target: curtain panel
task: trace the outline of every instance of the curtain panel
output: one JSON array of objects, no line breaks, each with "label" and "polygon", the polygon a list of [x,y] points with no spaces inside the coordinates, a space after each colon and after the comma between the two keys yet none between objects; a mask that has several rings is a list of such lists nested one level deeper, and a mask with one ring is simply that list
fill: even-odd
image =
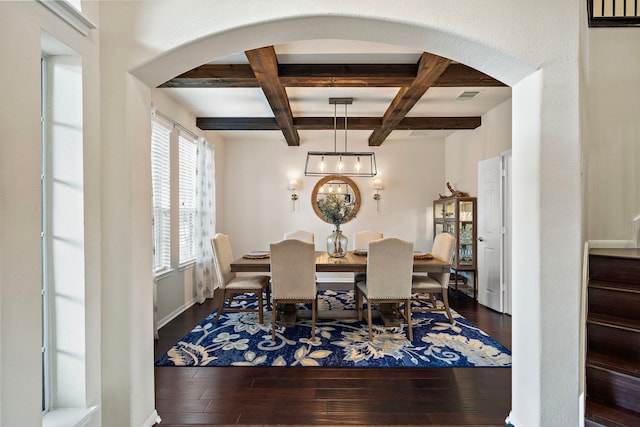
[{"label": "curtain panel", "polygon": [[213,298],[214,286],[212,270],[213,256],[211,241],[215,233],[215,187],[214,182],[215,170],[213,145],[203,138],[199,137],[197,143],[196,196],[196,221],[198,237],[195,269],[196,289],[196,302],[202,303],[208,298]]}]

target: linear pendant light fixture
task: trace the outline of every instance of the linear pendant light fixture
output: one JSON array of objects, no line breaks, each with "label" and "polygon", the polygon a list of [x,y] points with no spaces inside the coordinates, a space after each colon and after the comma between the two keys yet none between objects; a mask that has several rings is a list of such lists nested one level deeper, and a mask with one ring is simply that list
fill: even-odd
[{"label": "linear pendant light fixture", "polygon": [[[329,104],[334,104],[334,152],[328,152],[308,151],[305,168],[305,176],[320,176],[337,175],[361,177],[372,177],[377,174],[376,161],[374,152],[351,152],[347,150],[347,105],[353,104],[353,98],[329,98]],[[345,105],[344,130],[344,151],[337,151],[337,104]]]}]

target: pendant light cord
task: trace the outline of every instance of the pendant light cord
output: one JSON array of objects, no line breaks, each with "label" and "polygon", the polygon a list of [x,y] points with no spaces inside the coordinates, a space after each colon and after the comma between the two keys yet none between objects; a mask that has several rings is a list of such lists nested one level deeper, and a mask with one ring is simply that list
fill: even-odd
[{"label": "pendant light cord", "polygon": [[337,152],[337,104],[334,103],[334,152]]}]

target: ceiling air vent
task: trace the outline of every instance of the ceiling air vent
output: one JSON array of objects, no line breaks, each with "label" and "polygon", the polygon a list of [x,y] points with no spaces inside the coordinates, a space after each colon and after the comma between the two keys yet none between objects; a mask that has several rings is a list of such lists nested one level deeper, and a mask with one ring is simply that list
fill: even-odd
[{"label": "ceiling air vent", "polygon": [[478,91],[464,91],[456,98],[459,100],[469,100],[473,98],[481,92]]}]

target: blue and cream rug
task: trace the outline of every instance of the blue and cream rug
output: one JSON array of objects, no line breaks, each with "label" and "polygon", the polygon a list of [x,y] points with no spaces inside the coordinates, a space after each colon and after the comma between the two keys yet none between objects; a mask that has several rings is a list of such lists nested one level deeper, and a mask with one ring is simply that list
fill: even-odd
[{"label": "blue and cream rug", "polygon": [[[316,341],[310,341],[311,321],[298,318],[296,326],[287,328],[277,326],[275,343],[271,338],[271,311],[265,312],[264,324],[260,324],[256,313],[223,313],[217,324],[213,323],[215,312],[210,315],[164,355],[156,361],[156,366],[298,366],[351,367],[511,367],[511,352],[463,317],[451,310],[457,324],[451,325],[444,313],[412,313],[414,341],[409,343],[406,333],[406,325],[394,328],[383,327],[380,319],[374,320],[374,341],[368,341],[368,324],[354,319],[327,320],[323,319],[316,321]],[[353,310],[355,318],[355,305],[352,291],[319,291],[318,310]],[[299,310],[310,310],[307,306]]]}]

